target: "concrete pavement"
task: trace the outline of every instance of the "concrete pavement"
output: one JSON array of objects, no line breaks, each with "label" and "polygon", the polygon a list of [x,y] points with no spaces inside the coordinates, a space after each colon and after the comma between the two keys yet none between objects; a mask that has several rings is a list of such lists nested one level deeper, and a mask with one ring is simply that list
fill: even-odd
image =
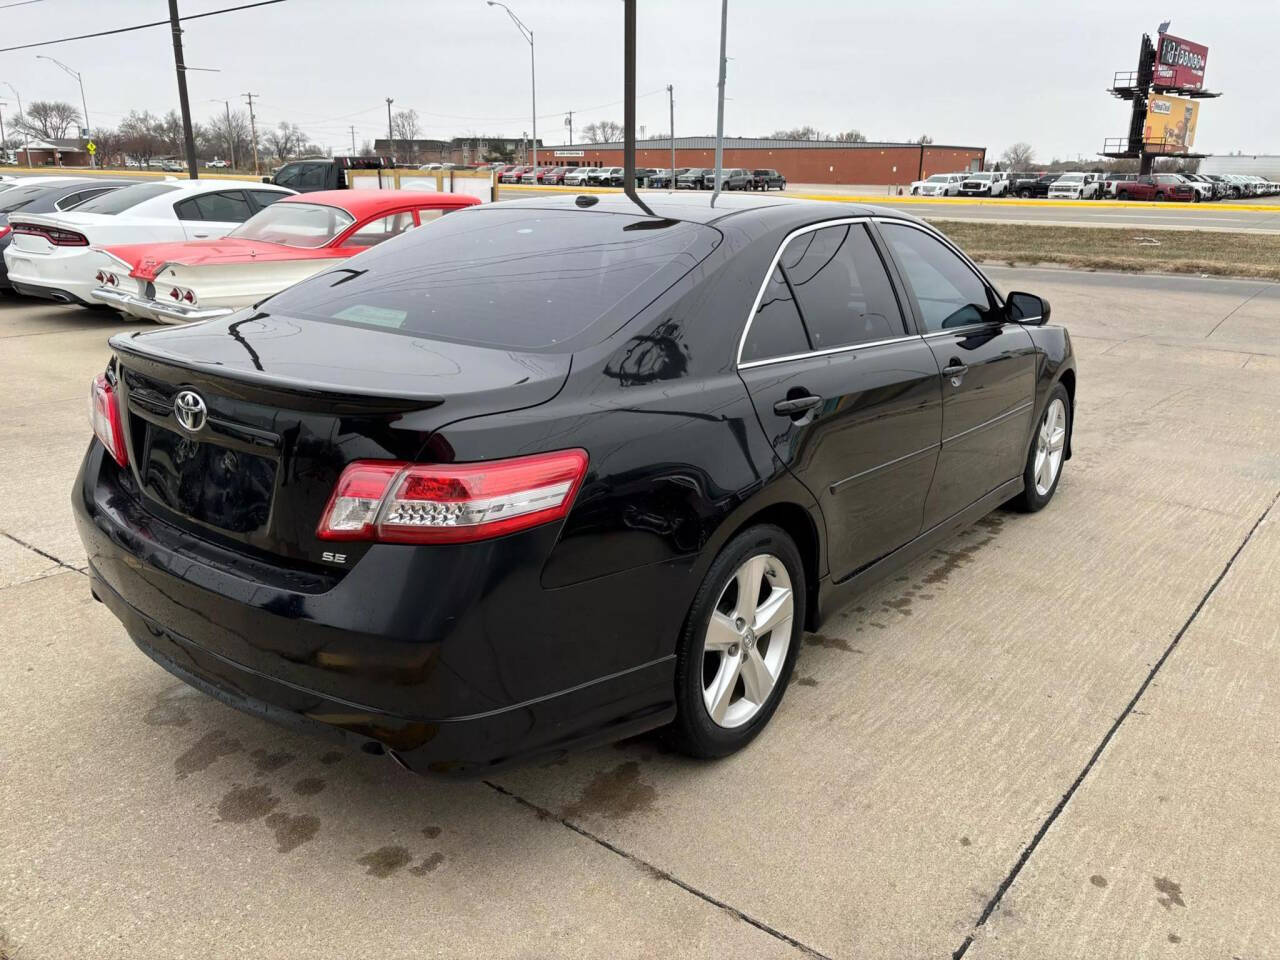
[{"label": "concrete pavement", "polygon": [[89,598],[66,500],[87,436],[83,396],[117,322],[80,310],[0,300],[0,445],[10,469],[0,475],[0,623],[9,655],[0,660],[0,864],[0,938],[15,959],[139,957],[649,956],[1024,957],[1269,956],[1280,952],[1280,927],[1271,892],[1280,882],[1276,749],[1280,677],[1276,575],[1280,568],[1280,284],[992,267],[999,286],[1043,293],[1071,332],[1081,364],[1076,447],[1053,505],[1031,517],[999,512],[859,600],[805,642],[794,682],[769,730],[741,755],[711,764],[669,755],[654,736],[467,785],[418,780],[378,758],[342,753],[264,724],[186,688],[139,654],[113,619]]}]

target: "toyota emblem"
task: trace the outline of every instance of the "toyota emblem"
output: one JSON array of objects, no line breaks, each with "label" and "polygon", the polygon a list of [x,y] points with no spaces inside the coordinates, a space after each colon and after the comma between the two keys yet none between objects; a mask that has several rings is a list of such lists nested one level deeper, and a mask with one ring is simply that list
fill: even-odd
[{"label": "toyota emblem", "polygon": [[183,390],[176,395],[174,402],[174,414],[180,426],[185,430],[191,433],[195,433],[201,430],[205,423],[207,416],[207,408],[202,398],[192,390]]}]

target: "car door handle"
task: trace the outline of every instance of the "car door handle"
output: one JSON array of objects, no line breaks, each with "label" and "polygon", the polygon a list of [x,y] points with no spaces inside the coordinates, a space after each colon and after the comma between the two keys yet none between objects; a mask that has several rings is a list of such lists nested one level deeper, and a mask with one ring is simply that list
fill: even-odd
[{"label": "car door handle", "polygon": [[948,366],[944,367],[941,372],[945,376],[960,376],[967,372],[968,366],[953,359]]},{"label": "car door handle", "polygon": [[781,416],[790,416],[801,414],[822,404],[823,398],[816,395],[806,395],[777,401],[773,407],[774,412]]}]

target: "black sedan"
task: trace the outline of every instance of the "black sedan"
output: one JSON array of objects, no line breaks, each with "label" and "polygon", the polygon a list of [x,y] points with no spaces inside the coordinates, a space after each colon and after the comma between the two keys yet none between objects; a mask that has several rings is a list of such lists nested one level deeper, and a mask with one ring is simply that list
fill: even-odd
[{"label": "black sedan", "polygon": [[52,177],[33,177],[14,184],[6,184],[6,188],[0,192],[0,290],[11,289],[2,253],[12,241],[12,233],[8,222],[10,214],[20,210],[26,213],[47,213],[68,210],[93,197],[127,185],[130,181],[93,178]]},{"label": "black sedan", "polygon": [[722,756],[747,744],[771,718],[790,679],[804,629],[814,629],[860,590],[1005,502],[1036,511],[1052,499],[1070,450],[1077,373],[1069,338],[1039,296],[997,292],[975,265],[933,228],[895,210],[760,197],[648,194],[642,209],[623,196],[541,198],[461,210],[333,267],[248,310],[199,325],[114,336],[110,363],[90,391],[94,433],[72,495],[94,596],[111,608],[143,651],[177,676],[227,703],[283,723],[318,730],[421,771],[469,775],[666,725],[674,742],[694,756]]}]

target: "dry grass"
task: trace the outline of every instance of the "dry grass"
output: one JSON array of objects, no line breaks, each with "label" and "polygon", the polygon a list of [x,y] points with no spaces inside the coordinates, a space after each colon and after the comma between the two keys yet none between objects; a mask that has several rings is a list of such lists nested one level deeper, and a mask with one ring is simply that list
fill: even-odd
[{"label": "dry grass", "polygon": [[1129,228],[1104,228],[1017,224],[934,219],[930,220],[975,259],[1021,265],[1041,263],[1060,264],[1076,268],[1199,274],[1280,280],[1280,235]]}]

